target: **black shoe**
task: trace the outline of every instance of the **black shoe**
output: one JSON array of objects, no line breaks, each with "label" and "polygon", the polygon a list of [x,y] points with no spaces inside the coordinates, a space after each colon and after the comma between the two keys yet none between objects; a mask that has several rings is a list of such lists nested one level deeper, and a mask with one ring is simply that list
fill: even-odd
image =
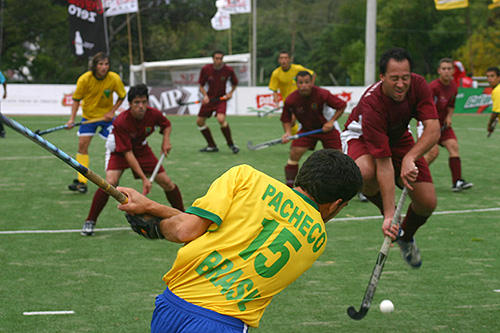
[{"label": "black shoe", "polygon": [[82,236],[90,236],[94,235],[94,232],[95,222],[90,220],[88,220],[84,222],[81,233]]},{"label": "black shoe", "polygon": [[87,185],[78,181],[77,179],[74,179],[72,184],[68,185],[68,189],[72,191],[77,191],[81,193],[86,193],[87,191]]},{"label": "black shoe", "polygon": [[0,131],[0,138],[5,138],[6,131],[5,133],[4,129],[3,131]]},{"label": "black shoe", "polygon": [[465,189],[468,189],[474,186],[474,184],[466,181],[462,179],[459,179],[454,185],[453,183],[452,190],[454,192],[458,192]]},{"label": "black shoe", "polygon": [[233,145],[229,145],[229,147],[235,155],[236,154],[240,151],[240,150],[238,146],[234,144]]},{"label": "black shoe", "polygon": [[216,147],[207,146],[207,147],[200,149],[199,152],[217,152],[219,151],[217,147],[215,146]]}]

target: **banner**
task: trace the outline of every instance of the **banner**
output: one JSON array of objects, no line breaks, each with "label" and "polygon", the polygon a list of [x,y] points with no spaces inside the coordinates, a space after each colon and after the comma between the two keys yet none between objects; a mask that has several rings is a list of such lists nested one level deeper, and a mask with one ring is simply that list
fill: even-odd
[{"label": "banner", "polygon": [[125,14],[130,13],[138,13],[138,0],[104,0],[104,5],[106,9],[105,14],[106,17]]},{"label": "banner", "polygon": [[492,104],[491,95],[492,87],[486,87],[484,88],[459,88],[458,93],[456,97],[455,108],[454,113],[490,113]]},{"label": "banner", "polygon": [[453,9],[464,8],[469,6],[468,0],[434,0],[436,9],[439,10],[449,10]]},{"label": "banner", "polygon": [[102,4],[100,0],[68,0],[69,27],[69,31],[71,47],[75,55],[81,57],[90,57],[100,51],[107,52],[104,24]]},{"label": "banner", "polygon": [[222,9],[231,14],[250,13],[251,11],[251,0],[217,0],[216,2],[216,6],[218,9]]},{"label": "banner", "polygon": [[211,22],[213,29],[218,30],[226,30],[231,28],[231,24],[230,15],[228,12],[219,9],[211,20]]}]

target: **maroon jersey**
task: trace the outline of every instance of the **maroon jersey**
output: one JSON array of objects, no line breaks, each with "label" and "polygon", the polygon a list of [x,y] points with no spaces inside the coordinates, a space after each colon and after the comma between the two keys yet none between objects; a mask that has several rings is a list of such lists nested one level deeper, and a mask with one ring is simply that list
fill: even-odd
[{"label": "maroon jersey", "polygon": [[458,89],[455,83],[452,80],[449,85],[443,84],[439,79],[435,79],[429,84],[439,117],[440,125],[443,126],[446,118],[448,114],[448,108],[454,108],[456,96],[458,92]]},{"label": "maroon jersey", "polygon": [[113,133],[115,137],[116,146],[115,151],[117,153],[121,153],[132,150],[135,152],[141,152],[144,148],[149,147],[147,143],[146,138],[154,132],[156,126],[160,127],[160,133],[162,133],[165,128],[171,126],[170,121],[158,110],[154,108],[148,107],[146,112],[144,118],[140,120],[133,117],[129,109],[117,116],[113,123]]},{"label": "maroon jersey", "polygon": [[226,89],[227,81],[231,80],[232,85],[238,85],[238,80],[234,72],[233,68],[224,64],[222,68],[218,70],[214,68],[213,64],[208,64],[203,67],[200,73],[198,83],[202,86],[208,83],[208,89],[207,93],[209,98],[212,99],[224,96],[226,93]]},{"label": "maroon jersey", "polygon": [[362,136],[369,152],[374,158],[392,157],[390,146],[397,146],[398,143],[407,141],[411,135],[408,128],[409,121],[413,118],[422,121],[430,119],[438,119],[436,108],[434,104],[429,86],[423,77],[412,73],[410,87],[403,102],[396,102],[382,92],[382,80],[372,85],[365,91],[358,104],[353,110],[348,119],[345,125],[346,130],[351,124],[361,126]]},{"label": "maroon jersey", "polygon": [[346,103],[339,98],[331,94],[328,90],[313,85],[310,96],[302,97],[297,90],[290,94],[286,99],[283,112],[282,112],[280,120],[283,122],[291,122],[293,113],[302,126],[301,132],[319,129],[330,119],[325,118],[324,111],[327,106],[339,110],[346,107]]}]

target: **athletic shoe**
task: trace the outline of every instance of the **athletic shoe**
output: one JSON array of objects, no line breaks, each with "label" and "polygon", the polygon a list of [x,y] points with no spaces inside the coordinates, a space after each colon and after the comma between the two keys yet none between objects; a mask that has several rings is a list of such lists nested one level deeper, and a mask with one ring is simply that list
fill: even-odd
[{"label": "athletic shoe", "polygon": [[229,145],[229,147],[235,155],[236,154],[239,152],[239,149],[240,151],[239,147],[234,144],[233,145]]},{"label": "athletic shoe", "polygon": [[410,242],[406,242],[400,239],[396,241],[400,248],[400,250],[402,257],[408,264],[414,268],[419,268],[422,264],[421,256],[415,240],[413,240]]},{"label": "athletic shoe", "polygon": [[88,220],[84,222],[81,233],[82,236],[90,236],[94,235],[94,232],[95,222],[90,220]]},{"label": "athletic shoe", "polygon": [[214,147],[208,146],[199,150],[201,152],[217,152],[219,151],[217,147],[216,146]]},{"label": "athletic shoe", "polygon": [[87,191],[87,185],[78,181],[77,179],[74,179],[72,184],[68,185],[68,189],[72,191],[77,191],[81,193],[86,193]]},{"label": "athletic shoe", "polygon": [[2,138],[6,138],[5,137],[6,132],[5,131],[1,131],[0,133],[0,137]]},{"label": "athletic shoe", "polygon": [[454,185],[453,183],[452,190],[454,192],[458,192],[465,189],[468,189],[474,186],[474,184],[466,181],[462,179],[459,179]]},{"label": "athletic shoe", "polygon": [[367,202],[369,201],[363,193],[359,192],[358,193],[358,198],[360,202]]}]

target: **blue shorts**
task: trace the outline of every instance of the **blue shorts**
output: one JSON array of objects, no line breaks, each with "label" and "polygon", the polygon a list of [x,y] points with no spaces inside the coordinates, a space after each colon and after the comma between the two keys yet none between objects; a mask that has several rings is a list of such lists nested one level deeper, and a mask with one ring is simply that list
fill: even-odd
[{"label": "blue shorts", "polygon": [[220,314],[211,310],[192,304],[173,294],[167,287],[163,294],[157,295],[155,303],[156,307],[154,311],[151,326],[151,332],[177,332],[188,333],[203,332],[234,333],[246,333],[249,327],[240,320],[236,318]]},{"label": "blue shorts", "polygon": [[[101,129],[98,133],[103,139],[107,138],[110,132],[112,124],[114,119],[110,121],[102,121],[93,123],[85,124],[80,125],[79,130],[77,134],[79,136],[94,136],[99,127],[101,127]],[[82,122],[88,119],[82,118]]]}]

